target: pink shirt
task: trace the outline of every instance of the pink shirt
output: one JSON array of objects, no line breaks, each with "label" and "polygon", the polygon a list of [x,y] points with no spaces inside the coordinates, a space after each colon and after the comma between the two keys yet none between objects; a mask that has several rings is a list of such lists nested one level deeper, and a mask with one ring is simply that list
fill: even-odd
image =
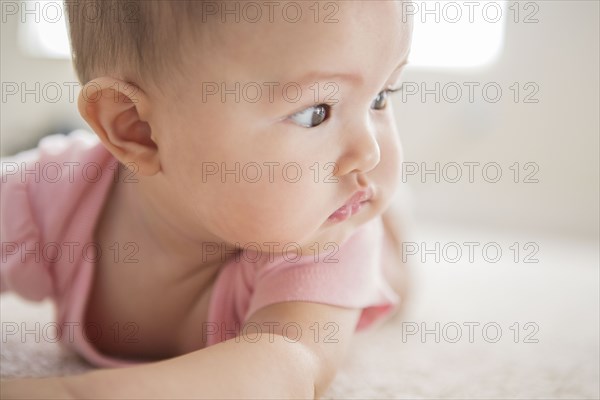
[{"label": "pink shirt", "polygon": [[[104,355],[95,349],[83,331],[85,310],[98,257],[112,255],[99,253],[93,237],[94,229],[112,183],[116,180],[117,162],[94,135],[84,131],[76,131],[68,135],[57,134],[42,139],[36,148],[2,160],[2,179],[0,185],[1,238],[0,291],[13,291],[28,300],[41,301],[50,297],[55,304],[56,322],[61,331],[60,343],[73,349],[94,365],[102,367],[120,367],[144,362]],[[206,338],[209,346],[235,336],[234,328],[240,329],[254,312],[270,304],[288,301],[305,301],[363,309],[355,331],[360,331],[385,318],[401,300],[383,278],[382,267],[383,248],[385,244],[382,220],[378,217],[363,225],[327,259],[321,254],[316,260],[313,254],[304,254],[298,259],[279,253],[254,253],[249,249],[223,266],[216,280],[209,304]]]}]

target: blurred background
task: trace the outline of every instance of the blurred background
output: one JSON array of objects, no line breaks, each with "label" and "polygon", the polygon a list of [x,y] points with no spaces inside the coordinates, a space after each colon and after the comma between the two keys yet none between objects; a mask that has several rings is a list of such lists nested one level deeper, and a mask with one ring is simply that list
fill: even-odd
[{"label": "blurred background", "polygon": [[[395,364],[391,370],[402,374],[420,367],[427,378],[456,383],[449,392],[447,385],[411,387],[404,383],[383,382],[395,394],[489,398],[519,394],[528,398],[599,398],[599,249],[600,121],[599,2],[595,1],[477,1],[473,2],[415,1],[405,11],[414,15],[415,33],[410,62],[404,73],[404,91],[394,95],[392,102],[404,148],[403,185],[400,195],[406,226],[404,255],[415,281],[410,300],[412,307],[405,318],[414,321],[500,321],[506,333],[513,322],[537,323],[539,343],[526,348],[510,341],[503,347],[478,347],[475,359],[484,369],[465,364],[465,349],[441,350],[427,340],[421,340],[412,356],[428,361],[415,366]],[[68,56],[63,17],[55,23],[50,7],[40,20],[10,10],[4,1],[1,40],[1,156],[6,156],[33,147],[42,136],[86,126],[76,111],[75,100],[79,87]],[[473,258],[467,257],[469,241],[476,243]],[[334,386],[334,392],[341,396],[347,392]],[[494,372],[495,382],[481,371]],[[44,2],[37,2],[42,17]],[[361,393],[357,382],[353,393]]]}]

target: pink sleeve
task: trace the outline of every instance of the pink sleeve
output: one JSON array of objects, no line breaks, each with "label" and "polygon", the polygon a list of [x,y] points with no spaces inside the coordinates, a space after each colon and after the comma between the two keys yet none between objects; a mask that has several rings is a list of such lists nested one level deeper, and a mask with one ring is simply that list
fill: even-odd
[{"label": "pink sleeve", "polygon": [[35,301],[41,301],[53,293],[53,284],[48,264],[41,255],[40,248],[41,244],[40,229],[35,220],[32,210],[27,179],[35,179],[35,174],[20,174],[22,167],[26,167],[29,171],[37,161],[36,152],[28,151],[11,158],[1,159],[2,175],[0,183],[0,229],[1,245],[0,280],[0,292],[13,291],[27,299]]},{"label": "pink sleeve", "polygon": [[360,228],[336,250],[331,252],[329,259],[322,257],[316,260],[313,255],[304,255],[296,262],[287,262],[271,263],[258,270],[254,285],[254,291],[244,321],[248,319],[254,312],[270,304],[288,301],[303,301],[320,303],[349,308],[361,308],[363,311],[356,330],[364,329],[381,316],[388,313],[399,301],[399,297],[384,280],[382,266],[383,227],[381,218],[376,218]]}]

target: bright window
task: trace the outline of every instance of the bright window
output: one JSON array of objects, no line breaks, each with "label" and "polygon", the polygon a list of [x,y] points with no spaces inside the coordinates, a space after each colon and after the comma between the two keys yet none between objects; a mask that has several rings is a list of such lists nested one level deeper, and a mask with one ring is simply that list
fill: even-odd
[{"label": "bright window", "polygon": [[20,18],[19,33],[19,39],[21,47],[26,54],[36,57],[55,58],[70,58],[70,48],[67,31],[66,16],[63,7],[63,1],[35,1],[29,0],[18,4],[21,8],[16,16]]},{"label": "bright window", "polygon": [[507,16],[506,2],[490,1],[415,1],[405,6],[405,11],[413,15],[414,25],[412,49],[410,56],[410,64],[414,66],[438,68],[477,67],[493,62],[500,52],[504,42],[504,35]]}]

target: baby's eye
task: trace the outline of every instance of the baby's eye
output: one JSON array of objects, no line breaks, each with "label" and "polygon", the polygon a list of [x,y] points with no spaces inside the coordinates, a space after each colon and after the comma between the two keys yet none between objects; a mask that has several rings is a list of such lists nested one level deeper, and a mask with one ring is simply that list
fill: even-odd
[{"label": "baby's eye", "polygon": [[371,105],[371,108],[375,110],[381,110],[386,108],[387,104],[388,90],[385,90],[380,92],[374,100]]},{"label": "baby's eye", "polygon": [[290,117],[294,122],[302,126],[307,128],[311,128],[315,127],[319,125],[323,122],[329,117],[331,110],[331,106],[324,104],[318,104],[320,105],[313,106],[294,114]]},{"label": "baby's eye", "polygon": [[402,86],[396,89],[386,89],[380,92],[377,96],[372,103],[371,108],[375,110],[381,110],[386,108],[387,104],[388,96],[393,93],[399,91],[401,91],[403,87]]}]

